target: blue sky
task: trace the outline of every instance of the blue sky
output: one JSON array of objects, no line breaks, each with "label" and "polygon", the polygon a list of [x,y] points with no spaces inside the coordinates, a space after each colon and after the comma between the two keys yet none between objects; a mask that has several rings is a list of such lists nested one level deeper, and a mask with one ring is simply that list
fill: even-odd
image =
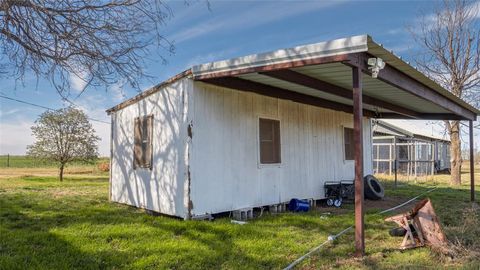
[{"label": "blue sky", "polygon": [[[146,71],[155,78],[150,81],[145,81],[142,88],[146,88],[162,81],[196,64],[240,56],[255,53],[361,34],[370,34],[375,40],[409,61],[415,50],[415,45],[406,27],[415,23],[421,15],[430,12],[433,2],[429,1],[265,1],[210,1],[210,10],[203,1],[186,4],[182,1],[169,3],[174,13],[174,17],[168,21],[163,30],[167,39],[175,42],[176,51],[174,55],[164,55],[168,59],[168,64],[160,64],[158,55],[153,50],[146,62]],[[30,129],[35,120],[44,110],[38,108],[6,100],[0,98],[0,154],[24,154],[27,145],[33,142]],[[11,78],[1,78],[0,94],[58,109],[64,105],[53,87],[46,81],[37,79],[29,73],[23,83]],[[93,118],[110,121],[104,110],[138,93],[136,90],[113,86],[108,89],[89,89],[75,102]],[[94,126],[102,140],[100,144],[100,155],[109,155],[109,124],[94,122]],[[416,127],[424,127],[427,134],[441,135],[441,128],[421,122],[409,125]],[[74,88],[80,88],[82,83],[72,77],[71,81]]]}]

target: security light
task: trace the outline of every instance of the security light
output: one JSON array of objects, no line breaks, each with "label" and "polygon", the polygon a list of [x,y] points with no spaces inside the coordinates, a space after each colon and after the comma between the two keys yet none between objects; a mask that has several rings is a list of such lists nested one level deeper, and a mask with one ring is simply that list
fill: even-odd
[{"label": "security light", "polygon": [[377,78],[379,71],[385,67],[385,62],[380,58],[369,58],[368,60],[369,70],[370,70],[372,74],[372,78]]}]

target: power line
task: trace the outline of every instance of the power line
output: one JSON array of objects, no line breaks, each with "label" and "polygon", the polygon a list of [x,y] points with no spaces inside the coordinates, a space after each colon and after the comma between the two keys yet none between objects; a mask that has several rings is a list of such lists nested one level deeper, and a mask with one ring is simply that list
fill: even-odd
[{"label": "power line", "polygon": [[[25,104],[32,106],[33,106],[45,109],[55,111],[56,109],[51,108],[41,105],[40,105],[25,101],[10,97],[0,94],[0,97],[6,99],[17,102]],[[106,121],[100,120],[93,118],[87,117],[89,120],[98,122],[107,124],[111,124],[110,123]]]},{"label": "power line", "polygon": [[40,105],[35,104],[28,102],[20,100],[6,96],[0,94],[0,97],[14,101],[25,104],[41,108],[49,110],[56,110],[54,109]]}]

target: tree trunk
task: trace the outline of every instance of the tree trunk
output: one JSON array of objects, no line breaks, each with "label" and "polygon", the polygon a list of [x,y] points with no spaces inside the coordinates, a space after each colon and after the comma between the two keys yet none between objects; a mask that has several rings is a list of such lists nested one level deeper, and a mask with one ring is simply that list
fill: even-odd
[{"label": "tree trunk", "polygon": [[63,181],[64,166],[64,165],[65,164],[61,164],[59,174],[59,178],[62,183]]},{"label": "tree trunk", "polygon": [[451,177],[450,184],[453,185],[461,185],[461,169],[462,161],[461,150],[460,127],[460,121],[447,121],[447,127],[451,141],[450,150],[451,173]]}]

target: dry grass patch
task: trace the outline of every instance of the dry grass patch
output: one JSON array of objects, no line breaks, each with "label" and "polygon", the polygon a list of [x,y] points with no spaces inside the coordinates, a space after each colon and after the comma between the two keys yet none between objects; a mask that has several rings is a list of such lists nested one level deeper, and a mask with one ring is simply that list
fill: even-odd
[{"label": "dry grass patch", "polygon": [[[47,177],[58,176],[58,168],[0,168],[0,179],[4,178],[17,178],[34,176]],[[96,178],[108,176],[108,172],[100,172],[96,167],[88,166],[80,166],[76,167],[72,166],[73,167],[66,167],[64,175],[69,177],[75,176],[83,178],[86,177]]]}]

